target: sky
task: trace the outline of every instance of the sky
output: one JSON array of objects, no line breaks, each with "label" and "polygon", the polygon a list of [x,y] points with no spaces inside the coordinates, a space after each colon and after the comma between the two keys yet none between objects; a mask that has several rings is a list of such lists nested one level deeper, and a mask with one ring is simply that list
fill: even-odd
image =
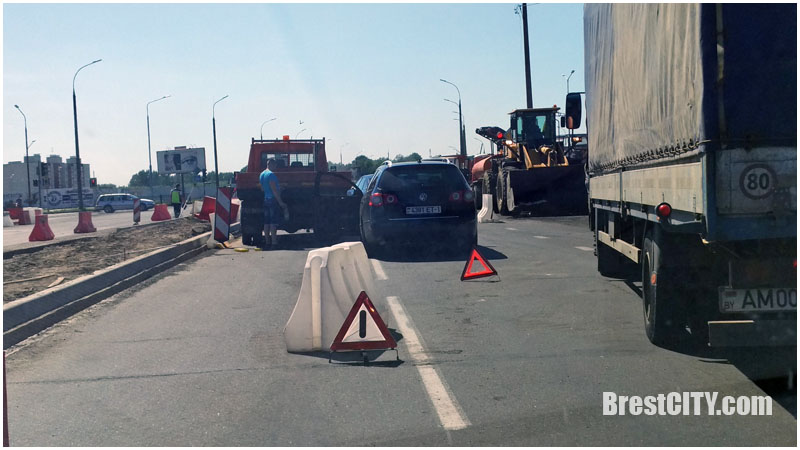
[{"label": "sky", "polygon": [[[171,97],[149,105],[153,171],[157,170],[156,152],[180,146],[204,147],[208,171],[214,168],[212,104],[227,95],[215,108],[218,165],[221,172],[237,171],[246,165],[251,138],[259,138],[262,122],[277,118],[263,126],[264,138],[327,138],[328,161],[348,163],[361,154],[374,158],[416,152],[423,156],[457,153],[459,139],[457,106],[442,99],[459,100],[456,88],[439,80],[447,79],[460,89],[468,154],[477,154],[488,142],[473,132],[481,126],[509,127],[508,112],[526,106],[521,15],[515,14],[516,3],[378,4],[3,4],[3,162],[22,161],[25,151],[24,121],[15,104],[26,114],[30,154],[75,156],[75,143],[71,91],[76,69],[99,58],[103,60],[80,71],[75,81],[80,155],[100,184],[126,185],[134,173],[148,168],[147,103],[166,95]],[[584,91],[582,4],[528,4],[534,107],[564,106],[566,75],[575,70],[569,81],[570,91]]]}]

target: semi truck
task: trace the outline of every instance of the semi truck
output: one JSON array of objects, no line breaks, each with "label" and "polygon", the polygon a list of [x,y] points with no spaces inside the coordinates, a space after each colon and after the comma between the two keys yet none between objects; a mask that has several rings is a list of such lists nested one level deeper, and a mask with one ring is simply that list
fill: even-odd
[{"label": "semi truck", "polygon": [[[796,193],[797,135],[796,4],[587,4],[584,9],[585,107],[590,148],[587,166],[591,228],[594,232],[598,269],[603,276],[621,276],[633,266],[641,272],[644,326],[647,337],[655,344],[669,347],[686,338],[713,347],[750,346],[796,346],[797,228]],[[583,116],[580,93],[569,93],[565,115],[575,129]]]},{"label": "semi truck", "polygon": [[356,188],[349,175],[329,171],[325,148],[325,139],[292,140],[285,136],[282,140],[262,140],[252,139],[247,166],[236,178],[238,198],[241,202],[241,223],[243,244],[259,246],[263,244],[263,204],[264,194],[259,179],[261,173],[266,167],[267,159],[276,160],[276,173],[281,191],[281,196],[287,207],[288,217],[277,229],[292,233],[302,229],[312,230],[323,244],[345,235],[358,235],[358,211],[362,192]]}]

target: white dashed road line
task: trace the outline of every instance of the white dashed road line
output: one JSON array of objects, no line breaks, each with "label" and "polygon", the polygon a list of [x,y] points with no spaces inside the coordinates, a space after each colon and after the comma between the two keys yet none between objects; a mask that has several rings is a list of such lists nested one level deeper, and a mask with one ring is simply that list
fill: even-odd
[{"label": "white dashed road line", "polygon": [[595,249],[588,247],[581,246],[577,246],[574,248],[584,251],[592,251]]},{"label": "white dashed road line", "polygon": [[541,239],[549,239],[549,237],[545,236],[533,236],[534,238]]},{"label": "white dashed road line", "polygon": [[382,266],[378,260],[374,259],[370,259],[376,275],[376,279],[383,281],[388,280],[388,278]]},{"label": "white dashed road line", "polygon": [[514,231],[518,231],[518,229],[510,227],[506,227],[507,230]]},{"label": "white dashed road line", "polygon": [[421,338],[409,316],[405,312],[399,298],[394,296],[388,296],[387,302],[394,317],[400,332],[403,336],[403,341],[419,373],[426,391],[437,413],[440,422],[445,430],[458,430],[466,428],[471,424],[443,379],[435,368],[425,364],[429,362],[430,358],[426,351]]}]

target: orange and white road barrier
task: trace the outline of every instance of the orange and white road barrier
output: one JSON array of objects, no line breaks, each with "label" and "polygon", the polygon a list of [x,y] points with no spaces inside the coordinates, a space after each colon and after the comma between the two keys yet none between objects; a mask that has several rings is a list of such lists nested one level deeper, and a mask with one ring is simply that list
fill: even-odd
[{"label": "orange and white road barrier", "polygon": [[215,202],[215,198],[207,196],[205,196],[203,200],[202,206],[199,213],[194,214],[194,217],[198,219],[203,220],[209,221],[209,214],[214,213]]},{"label": "orange and white road barrier", "polygon": [[20,213],[19,214],[18,224],[21,225],[29,225],[32,223],[30,213],[30,211],[28,210],[21,209]]},{"label": "orange and white road barrier", "polygon": [[229,236],[229,231],[231,220],[231,202],[232,190],[228,187],[220,187],[217,193],[215,208],[214,231],[214,239],[219,242],[224,242],[228,240]]},{"label": "orange and white road barrier", "polygon": [[38,241],[42,241],[51,240],[55,238],[54,234],[50,228],[48,222],[48,215],[41,215],[36,217],[36,219],[33,230],[29,236],[29,242]]},{"label": "orange and white road barrier", "polygon": [[171,218],[168,208],[166,204],[158,204],[154,206],[154,211],[151,217],[151,221],[159,221],[170,220]]},{"label": "orange and white road barrier", "polygon": [[20,220],[21,215],[22,215],[23,208],[19,208],[15,207],[14,208],[10,208],[9,207],[8,212],[12,220],[16,221]]},{"label": "orange and white road barrier", "polygon": [[133,214],[133,220],[134,224],[138,225],[140,221],[141,213],[141,209],[140,200],[138,199],[134,199]]},{"label": "orange and white road barrier", "polygon": [[81,211],[78,216],[79,222],[77,226],[74,230],[74,233],[88,233],[97,231],[92,222],[92,215],[91,211]]}]

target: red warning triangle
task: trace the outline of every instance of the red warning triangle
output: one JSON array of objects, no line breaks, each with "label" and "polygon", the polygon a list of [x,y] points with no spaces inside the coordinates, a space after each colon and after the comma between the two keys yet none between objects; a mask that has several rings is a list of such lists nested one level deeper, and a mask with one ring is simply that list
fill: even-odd
[{"label": "red warning triangle", "polygon": [[[497,275],[497,272],[491,264],[487,260],[483,258],[475,247],[473,247],[473,251],[469,258],[468,258],[461,276],[461,281],[477,278],[486,277],[494,275]],[[476,260],[483,265],[483,269],[475,272],[472,271],[473,264]]]},{"label": "red warning triangle", "polygon": [[362,291],[354,304],[330,347],[331,351],[346,350],[368,350],[395,349],[397,345],[394,339],[366,293]]}]

